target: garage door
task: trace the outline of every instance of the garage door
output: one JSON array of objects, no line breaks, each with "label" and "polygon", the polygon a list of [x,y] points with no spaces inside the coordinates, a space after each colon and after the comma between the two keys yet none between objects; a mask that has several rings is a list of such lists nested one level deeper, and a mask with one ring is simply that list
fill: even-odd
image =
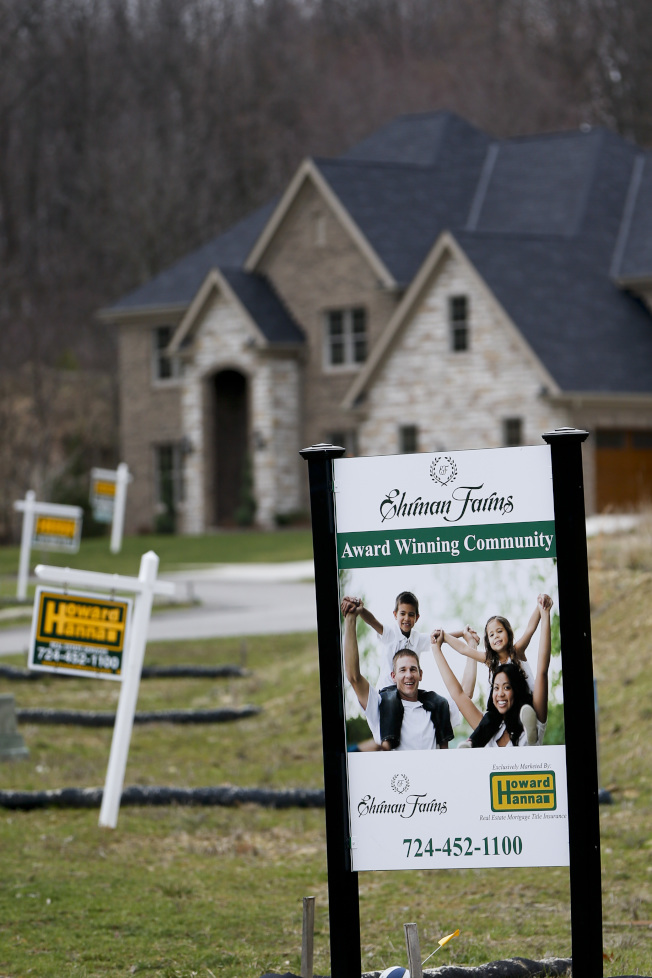
[{"label": "garage door", "polygon": [[652,430],[603,429],[596,432],[596,474],[598,511],[630,509],[634,506],[652,502]]}]

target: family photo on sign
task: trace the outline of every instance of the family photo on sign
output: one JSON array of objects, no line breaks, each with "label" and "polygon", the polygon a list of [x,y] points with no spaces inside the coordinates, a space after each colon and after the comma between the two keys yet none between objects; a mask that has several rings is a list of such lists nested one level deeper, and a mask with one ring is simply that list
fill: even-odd
[{"label": "family photo on sign", "polygon": [[[348,748],[355,751],[449,749],[464,718],[472,732],[456,745],[460,748],[480,748],[542,746],[548,718],[549,676],[551,657],[551,610],[554,603],[548,594],[541,593],[522,633],[517,639],[508,618],[496,613],[487,619],[482,638],[470,625],[453,632],[437,626],[427,633],[415,629],[420,617],[418,597],[411,591],[398,592],[392,614],[381,622],[358,596],[345,595],[342,599],[344,672],[368,725],[372,737]],[[359,619],[376,635],[380,658],[380,672],[375,686],[361,669],[358,636]],[[444,689],[441,693],[424,683],[424,659],[434,659]],[[535,672],[528,661],[527,650],[538,631],[538,649]],[[473,700],[477,684],[487,684],[485,710]],[[456,656],[464,656],[464,668],[460,679],[448,660]]]}]

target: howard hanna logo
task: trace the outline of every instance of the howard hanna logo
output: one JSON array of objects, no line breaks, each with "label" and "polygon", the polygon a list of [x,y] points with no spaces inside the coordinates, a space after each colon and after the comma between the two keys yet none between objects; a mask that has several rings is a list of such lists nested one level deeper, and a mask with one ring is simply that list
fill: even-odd
[{"label": "howard hanna logo", "polygon": [[556,809],[556,789],[554,772],[521,771],[523,772],[491,773],[490,778],[491,808],[493,812],[534,811],[550,811]]},{"label": "howard hanna logo", "polygon": [[431,463],[430,470],[430,478],[444,486],[454,481],[457,475],[457,467],[453,459],[448,456],[439,456]]}]

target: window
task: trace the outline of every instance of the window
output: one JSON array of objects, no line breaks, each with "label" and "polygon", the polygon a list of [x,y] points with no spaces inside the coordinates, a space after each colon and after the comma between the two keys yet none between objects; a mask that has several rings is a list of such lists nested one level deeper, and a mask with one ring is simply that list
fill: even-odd
[{"label": "window", "polygon": [[407,425],[399,427],[399,453],[406,454],[416,453],[419,451],[418,442],[418,427],[415,425]]},{"label": "window", "polygon": [[522,418],[508,418],[503,420],[503,441],[505,446],[510,447],[519,446],[523,444],[522,422]]},{"label": "window", "polygon": [[161,524],[161,529],[171,531],[175,530],[175,519],[179,504],[184,500],[183,467],[183,443],[174,443],[155,445],[156,486],[157,506],[158,518],[156,522]]},{"label": "window", "polygon": [[175,357],[167,357],[164,352],[169,344],[175,331],[174,327],[170,325],[157,326],[153,331],[153,338],[154,380],[167,380],[175,378],[179,376],[179,360]]},{"label": "window", "polygon": [[325,359],[326,365],[331,367],[354,366],[365,361],[367,353],[366,328],[366,312],[364,308],[357,307],[348,309],[333,310],[326,312],[326,338]]},{"label": "window", "polygon": [[449,318],[451,350],[455,352],[467,351],[469,347],[468,300],[466,296],[453,296],[449,298]]},{"label": "window", "polygon": [[332,432],[326,436],[326,442],[336,446],[340,446],[345,448],[345,457],[356,457],[358,453],[357,432],[354,430],[340,430]]}]

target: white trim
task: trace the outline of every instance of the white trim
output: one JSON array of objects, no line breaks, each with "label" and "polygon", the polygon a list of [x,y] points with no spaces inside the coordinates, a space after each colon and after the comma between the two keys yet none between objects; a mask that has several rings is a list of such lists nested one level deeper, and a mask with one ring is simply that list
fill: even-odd
[{"label": "white trim", "polygon": [[445,230],[440,235],[422,265],[395,312],[374,347],[364,367],[345,396],[340,406],[345,410],[353,408],[357,399],[366,387],[373,382],[374,375],[386,356],[397,334],[406,324],[425,291],[430,287],[441,263],[450,256],[463,263],[473,282],[484,294],[524,352],[541,375],[543,384],[549,387],[552,393],[560,393],[559,386],[498,300],[451,233]]},{"label": "white trim", "polygon": [[395,289],[397,285],[395,279],[331,188],[312,159],[306,159],[299,167],[245,262],[243,267],[247,271],[255,271],[263,258],[305,182],[310,181],[369,264],[383,288]]},{"label": "white trim", "polygon": [[613,407],[634,408],[638,409],[646,407],[652,409],[652,393],[634,393],[582,391],[566,391],[547,395],[551,404],[558,406],[576,408],[609,406]]}]

